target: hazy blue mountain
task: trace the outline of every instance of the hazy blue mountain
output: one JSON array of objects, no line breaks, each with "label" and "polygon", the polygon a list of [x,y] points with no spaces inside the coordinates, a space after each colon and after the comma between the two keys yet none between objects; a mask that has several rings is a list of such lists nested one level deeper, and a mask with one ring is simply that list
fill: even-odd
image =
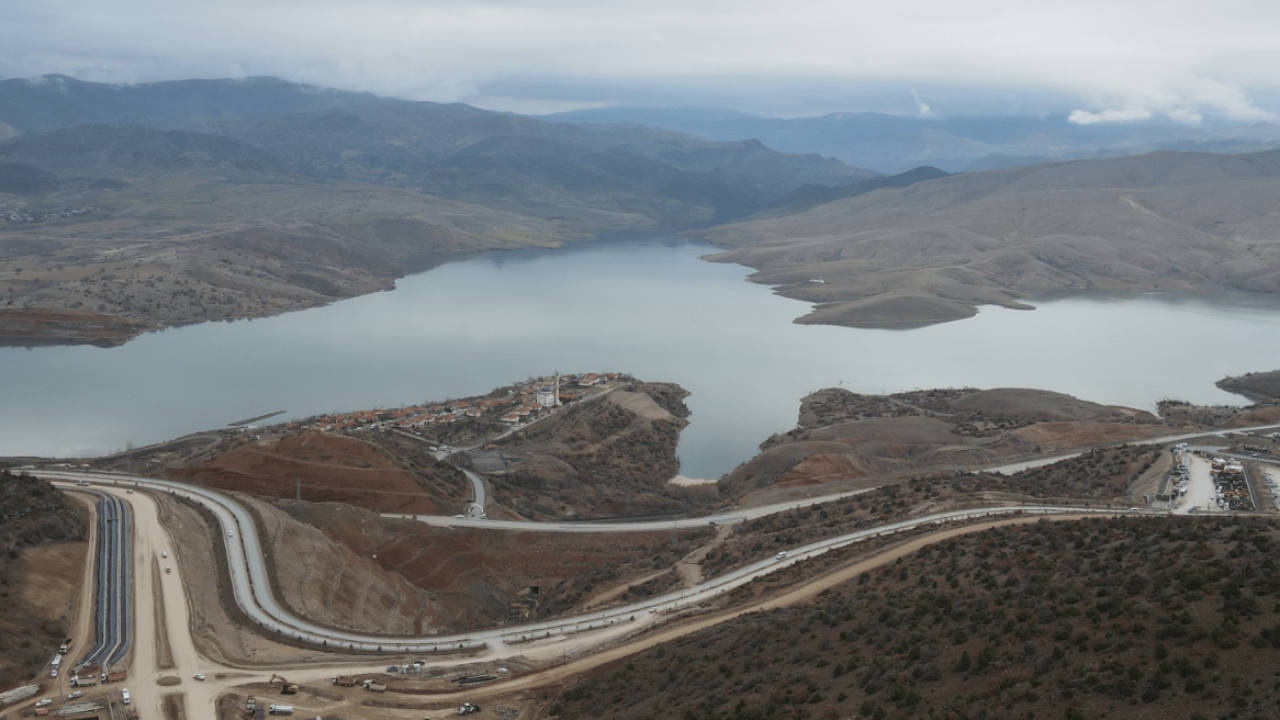
[{"label": "hazy blue mountain", "polygon": [[[461,105],[403,101],[305,86],[274,79],[183,81],[134,86],[112,86],[50,76],[0,83],[0,119],[24,133],[0,142],[0,159],[55,174],[60,179],[154,180],[198,173],[209,180],[240,185],[284,178],[322,184],[355,183],[409,190],[545,218],[573,218],[578,232],[610,231],[622,227],[692,228],[747,215],[803,186],[842,186],[878,175],[827,157],[779,153],[756,141],[711,141],[698,136],[635,125],[587,125],[553,123]],[[27,194],[50,192],[51,183],[14,167],[9,184]]]},{"label": "hazy blue mountain", "polygon": [[270,77],[212,80],[184,80],[131,85],[114,85],[81,81],[64,75],[48,75],[37,78],[0,81],[0,122],[22,131],[42,132],[86,124],[138,125],[162,129],[206,130],[211,123],[229,119],[262,115],[344,108],[360,105],[402,103],[407,101],[383,98],[367,93],[350,92],[293,83]]},{"label": "hazy blue mountain", "polygon": [[631,122],[700,135],[718,141],[757,139],[772,149],[790,153],[815,153],[886,173],[899,173],[925,164],[952,172],[1035,164],[1049,160],[1101,158],[1134,155],[1164,149],[1201,152],[1253,152],[1280,147],[1280,126],[1269,123],[1245,125],[1207,121],[1199,127],[1158,120],[1142,122],[1081,125],[1069,122],[1065,116],[982,118],[921,118],[872,113],[836,113],[818,117],[787,119],[762,118],[738,112],[699,108],[622,108],[572,111],[541,117],[550,122],[601,123]]}]

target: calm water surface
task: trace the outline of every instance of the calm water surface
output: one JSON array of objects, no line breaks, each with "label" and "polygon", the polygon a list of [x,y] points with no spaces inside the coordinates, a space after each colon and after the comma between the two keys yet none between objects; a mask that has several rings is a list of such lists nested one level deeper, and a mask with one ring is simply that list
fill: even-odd
[{"label": "calm water surface", "polygon": [[677,382],[691,392],[692,423],[681,436],[682,473],[696,477],[718,477],[755,453],[758,442],[794,426],[800,397],[816,389],[837,385],[869,394],[933,387],[1039,387],[1090,400],[1150,409],[1162,397],[1207,404],[1240,404],[1212,384],[1226,375],[1280,368],[1280,304],[1239,293],[1193,298],[1154,295],[1045,297],[1032,312],[986,307],[973,319],[907,330],[834,328],[791,324],[808,305],[773,295],[768,288],[743,281],[748,269],[697,260],[714,248],[680,240],[580,245],[561,251],[535,251],[484,256],[403,279],[396,290],[273,318],[193,326],[152,333],[118,348],[66,347],[0,350],[0,455],[68,456],[104,453],[163,440],[285,408],[289,417],[482,394],[496,386],[552,372],[621,371],[646,379]]}]

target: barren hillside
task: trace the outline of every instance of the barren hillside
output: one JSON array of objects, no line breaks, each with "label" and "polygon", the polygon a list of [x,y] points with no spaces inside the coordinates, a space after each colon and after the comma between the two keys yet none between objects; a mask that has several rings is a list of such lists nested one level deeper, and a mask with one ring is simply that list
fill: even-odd
[{"label": "barren hillside", "polygon": [[680,470],[675,448],[689,412],[682,400],[689,393],[673,384],[636,382],[628,389],[611,392],[602,399],[570,407],[498,443],[488,460],[502,470],[488,474],[498,503],[522,515],[541,518],[640,515],[685,511],[688,494],[667,484]]},{"label": "barren hillside", "polygon": [[1243,376],[1224,379],[1216,383],[1218,387],[1243,396],[1254,402],[1266,402],[1280,400],[1280,371],[1249,373]]},{"label": "barren hillside", "polygon": [[278,590],[302,613],[345,628],[351,622],[376,632],[425,633],[463,631],[499,623],[545,618],[571,611],[595,593],[664,571],[712,534],[709,530],[627,534],[623,537],[566,535],[553,533],[439,529],[411,521],[384,519],[364,510],[337,503],[277,501],[271,506],[256,504],[270,533],[272,561],[278,572]]},{"label": "barren hillside", "polygon": [[798,428],[762,442],[761,453],[720,480],[721,493],[733,498],[774,487],[783,488],[898,475],[932,469],[971,469],[994,466],[1018,458],[1050,455],[1073,449],[1146,438],[1210,425],[1233,426],[1268,423],[1280,418],[1280,408],[1273,403],[1247,408],[1203,408],[1167,402],[1160,417],[1138,410],[1100,405],[1058,393],[1023,389],[958,389],[919,391],[883,396],[860,395],[839,388],[817,391],[802,400]]},{"label": "barren hillside", "polygon": [[738,222],[705,231],[705,237],[726,250],[712,259],[756,267],[752,280],[776,286],[783,295],[818,304],[812,313],[797,322],[842,325],[935,322],[968,317],[982,303],[1024,308],[1020,301],[1036,292],[1052,290],[1194,291],[1203,282],[1262,292],[1280,292],[1280,152],[1239,155],[1159,152],[1137,157],[1057,163],[957,175],[830,203],[790,216]]}]

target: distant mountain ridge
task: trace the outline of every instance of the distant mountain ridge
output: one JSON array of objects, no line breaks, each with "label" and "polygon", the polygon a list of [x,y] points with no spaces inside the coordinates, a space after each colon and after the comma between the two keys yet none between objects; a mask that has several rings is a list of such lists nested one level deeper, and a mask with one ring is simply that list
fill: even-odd
[{"label": "distant mountain ridge", "polygon": [[606,230],[628,225],[676,228],[719,222],[748,214],[803,185],[842,185],[876,175],[828,158],[779,154],[756,141],[714,142],[671,131],[631,126],[607,128],[551,123],[459,105],[404,101],[295,84],[272,78],[180,81],[116,87],[50,75],[41,79],[0,81],[0,119],[26,134],[0,144],[0,157],[62,174],[94,173],[116,178],[124,171],[178,171],[204,163],[322,183],[355,182],[411,189],[433,195],[510,208],[540,216],[561,216],[560,205],[589,208],[612,215]]},{"label": "distant mountain ridge", "polygon": [[763,118],[739,112],[701,108],[652,108],[618,107],[565,112],[540,117],[551,122],[596,123],[634,123],[676,130],[718,140],[754,138],[781,152],[816,153],[888,174],[900,173],[925,164],[950,172],[974,171],[1035,164],[1051,160],[1092,159],[1143,154],[1159,150],[1223,153],[1257,152],[1280,147],[1280,126],[1266,121],[1249,125],[1205,123],[1201,126],[1155,121],[1083,125],[1070,122],[1065,116],[1035,117],[963,118],[904,117],[871,112],[850,112],[791,119]]},{"label": "distant mountain ridge", "polygon": [[116,124],[139,125],[165,130],[207,131],[214,123],[239,118],[294,112],[311,112],[377,104],[398,104],[406,101],[384,98],[371,94],[344,91],[294,83],[271,77],[257,77],[234,80],[182,80],[130,85],[118,85],[88,82],[63,75],[47,75],[39,78],[0,80],[0,121],[26,132],[44,132],[86,124]]}]

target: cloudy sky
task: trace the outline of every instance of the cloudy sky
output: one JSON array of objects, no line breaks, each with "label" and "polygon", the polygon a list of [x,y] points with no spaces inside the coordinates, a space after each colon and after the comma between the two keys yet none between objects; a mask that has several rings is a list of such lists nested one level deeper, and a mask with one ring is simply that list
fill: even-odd
[{"label": "cloudy sky", "polygon": [[1054,0],[789,0],[315,0],[212,0],[195,4],[165,0],[0,0],[4,34],[0,47],[0,79],[60,73],[91,81],[132,83],[174,79],[273,76],[301,82],[422,100],[467,102],[484,108],[534,112],[623,104],[717,106],[783,117],[872,109],[900,114],[981,115],[1069,113],[1081,123],[1164,117],[1190,123],[1206,117],[1239,120],[1275,119],[1280,104],[1280,4],[1271,0]]}]

